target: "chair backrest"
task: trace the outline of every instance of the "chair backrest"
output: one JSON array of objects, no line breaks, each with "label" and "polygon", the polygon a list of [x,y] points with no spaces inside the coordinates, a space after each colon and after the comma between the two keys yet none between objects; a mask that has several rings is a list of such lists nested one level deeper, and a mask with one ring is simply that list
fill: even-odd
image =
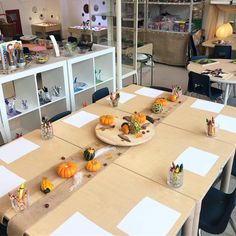
[{"label": "chair backrest", "polygon": [[213,53],[213,57],[215,58],[230,59],[231,59],[232,47],[231,45],[215,45]]},{"label": "chair backrest", "polygon": [[168,92],[172,92],[172,89],[170,88],[159,86],[150,86],[150,88],[151,88],[164,91]]},{"label": "chair backrest", "polygon": [[198,52],[194,42],[192,34],[189,35],[188,50],[188,55],[190,61],[192,57],[193,56],[198,56]]},{"label": "chair backrest", "polygon": [[68,42],[72,42],[70,43],[76,42],[77,44],[77,40],[78,41],[76,37],[69,36],[68,38]]},{"label": "chair backrest", "polygon": [[109,95],[109,89],[107,87],[103,87],[105,88],[102,88],[98,90],[92,94],[92,102],[95,103],[96,101],[105,97],[108,95]]},{"label": "chair backrest", "polygon": [[208,97],[211,97],[211,87],[210,80],[209,76],[201,74],[200,74],[190,71],[189,74],[188,88],[188,92],[193,92],[199,94],[204,95]]},{"label": "chair backrest", "polygon": [[51,122],[51,123],[56,121],[72,113],[70,112],[72,111],[65,111],[63,112],[58,114],[49,119],[48,121]]},{"label": "chair backrest", "polygon": [[235,152],[234,160],[232,168],[232,176],[233,174],[236,178],[236,154]]}]

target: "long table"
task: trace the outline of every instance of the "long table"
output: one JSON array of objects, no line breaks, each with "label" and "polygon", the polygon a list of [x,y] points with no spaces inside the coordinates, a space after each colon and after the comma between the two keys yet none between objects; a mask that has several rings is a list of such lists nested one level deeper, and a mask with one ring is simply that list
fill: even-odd
[{"label": "long table", "polygon": [[[100,115],[107,114],[112,114],[118,117],[122,117],[131,113],[144,110],[151,105],[155,98],[141,95],[136,93],[140,86],[132,85],[120,91],[136,95],[116,108],[111,107],[107,99],[103,99],[96,103],[88,106],[53,124],[55,137],[51,140],[41,141],[39,130],[24,136],[35,143],[39,144],[40,148],[15,161],[8,165],[0,160],[0,164],[8,167],[17,174],[23,173],[26,167],[30,170],[21,177],[29,180],[41,174],[62,161],[62,155],[78,163],[80,171],[84,173],[84,184],[61,202],[58,206],[50,208],[35,222],[24,230],[29,235],[50,234],[74,214],[78,212],[107,231],[116,235],[125,233],[116,227],[119,223],[143,198],[148,197],[182,214],[169,230],[168,235],[176,234],[184,225],[184,235],[197,235],[198,223],[202,200],[223,166],[224,172],[222,184],[222,189],[227,193],[235,146],[236,134],[220,130],[216,138],[209,138],[204,134],[205,121],[212,113],[195,109],[188,108],[195,100],[185,96],[181,103],[172,103],[173,111],[165,110],[165,116],[157,122],[156,133],[152,140],[139,146],[115,150],[119,155],[112,159],[104,154],[101,158],[104,164],[101,171],[96,174],[89,174],[84,169],[85,162],[82,158],[83,148],[90,146],[98,149],[107,145],[97,139],[94,131]],[[184,175],[184,182],[182,187],[175,189],[170,188],[166,182],[167,174],[172,161],[176,160],[181,153],[189,147],[193,147],[218,156],[218,158],[204,176],[185,170]],[[79,128],[64,121],[77,115],[81,112],[87,112],[98,117]],[[220,113],[235,117],[235,108],[224,106]],[[35,204],[31,207],[38,208],[39,199],[44,200],[42,195],[33,198]],[[63,181],[58,179],[54,173],[54,180],[57,188]],[[9,220],[15,215],[6,213],[5,217]],[[169,94],[163,93],[158,96],[166,96]],[[34,165],[37,160],[38,165]]]}]

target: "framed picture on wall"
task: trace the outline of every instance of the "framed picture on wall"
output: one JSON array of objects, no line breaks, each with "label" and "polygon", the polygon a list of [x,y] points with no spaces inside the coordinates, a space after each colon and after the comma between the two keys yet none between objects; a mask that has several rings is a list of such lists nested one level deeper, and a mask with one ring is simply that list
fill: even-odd
[{"label": "framed picture on wall", "polygon": [[16,9],[12,10],[7,10],[5,11],[8,24],[9,23],[16,23],[16,34],[21,35],[22,35],[22,29],[20,15],[19,9]]}]

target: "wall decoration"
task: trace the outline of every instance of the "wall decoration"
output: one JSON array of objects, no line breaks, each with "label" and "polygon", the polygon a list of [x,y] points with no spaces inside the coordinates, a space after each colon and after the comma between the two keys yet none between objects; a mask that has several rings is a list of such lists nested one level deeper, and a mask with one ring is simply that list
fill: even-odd
[{"label": "wall decoration", "polygon": [[92,15],[91,19],[94,23],[96,20],[96,16],[94,15]]},{"label": "wall decoration", "polygon": [[87,4],[85,4],[83,8],[84,11],[87,15],[89,12],[89,5]]},{"label": "wall decoration", "polygon": [[106,16],[102,16],[102,20],[106,20]]},{"label": "wall decoration", "polygon": [[44,20],[45,18],[46,17],[42,14],[40,14],[39,18],[40,20]]},{"label": "wall decoration", "polygon": [[32,12],[35,13],[39,12],[38,11],[37,7],[35,6],[32,7]]},{"label": "wall decoration", "polygon": [[96,13],[99,9],[99,7],[96,3],[94,6],[94,10]]}]

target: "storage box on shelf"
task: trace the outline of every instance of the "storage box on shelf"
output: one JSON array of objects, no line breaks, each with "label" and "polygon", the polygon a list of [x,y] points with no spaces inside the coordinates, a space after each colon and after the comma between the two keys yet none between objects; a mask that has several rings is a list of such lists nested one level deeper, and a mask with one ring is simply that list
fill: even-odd
[{"label": "storage box on shelf", "polygon": [[115,91],[116,87],[115,72],[115,51],[113,47],[104,46],[98,45],[93,45],[93,51],[84,54],[80,54],[80,56],[72,57],[67,60],[68,66],[68,71],[72,112],[80,108],[84,105],[91,103],[91,96],[93,92],[100,88],[104,87],[108,87],[110,91]]},{"label": "storage box on shelf", "polygon": [[7,139],[9,141],[20,135],[28,132],[40,127],[42,116],[50,117],[62,111],[70,109],[69,91],[67,73],[67,64],[65,58],[51,58],[46,64],[32,64],[32,66],[24,70],[10,74],[0,76],[0,96],[1,114],[4,128],[6,133]]}]

